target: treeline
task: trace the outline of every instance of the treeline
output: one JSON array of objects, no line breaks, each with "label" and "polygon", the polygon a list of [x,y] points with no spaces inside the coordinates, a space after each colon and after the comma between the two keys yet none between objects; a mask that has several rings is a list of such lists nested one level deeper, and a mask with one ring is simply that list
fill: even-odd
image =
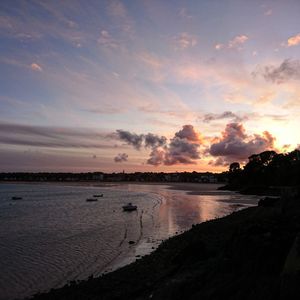
[{"label": "treeline", "polygon": [[72,173],[64,172],[66,173],[59,172],[55,173],[49,172],[39,172],[35,173],[27,172],[11,172],[9,173],[0,173],[0,180],[3,181],[83,181],[102,180],[103,178],[103,173],[99,172],[77,173]]},{"label": "treeline", "polygon": [[242,169],[239,163],[235,162],[230,165],[228,175],[229,181],[228,188],[237,190],[245,187],[254,186],[272,186],[276,187],[283,186],[300,186],[300,150],[295,150],[288,153],[277,153],[274,151],[265,151],[259,154],[251,155],[247,164]]},{"label": "treeline", "polygon": [[130,182],[178,182],[211,183],[222,183],[227,182],[227,172],[219,174],[208,172],[197,172],[177,172],[173,173],[153,172],[115,173],[92,172],[86,173],[49,173],[45,172],[33,173],[24,172],[4,173],[0,173],[0,181],[30,181],[34,182],[49,181],[70,182],[83,181],[92,181],[115,182],[123,182],[121,181]]}]

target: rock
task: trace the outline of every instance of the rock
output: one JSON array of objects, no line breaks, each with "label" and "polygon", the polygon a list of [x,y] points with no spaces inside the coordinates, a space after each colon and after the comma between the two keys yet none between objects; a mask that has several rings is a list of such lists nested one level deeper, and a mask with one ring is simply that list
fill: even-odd
[{"label": "rock", "polygon": [[258,205],[258,206],[265,207],[273,207],[280,199],[279,197],[273,198],[275,197],[266,197],[264,198],[259,200]]}]

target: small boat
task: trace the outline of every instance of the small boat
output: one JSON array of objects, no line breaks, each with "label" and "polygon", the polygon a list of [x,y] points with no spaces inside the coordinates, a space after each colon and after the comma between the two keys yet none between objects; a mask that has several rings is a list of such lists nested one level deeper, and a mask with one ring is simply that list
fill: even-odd
[{"label": "small boat", "polygon": [[14,200],[22,200],[22,197],[13,196],[11,199]]},{"label": "small boat", "polygon": [[87,198],[86,201],[89,202],[95,202],[99,200],[96,198]]},{"label": "small boat", "polygon": [[94,194],[93,197],[98,198],[99,197],[103,197],[103,194]]},{"label": "small boat", "polygon": [[132,203],[128,203],[127,205],[122,206],[123,210],[126,211],[132,211],[137,210],[137,206],[136,205],[132,205]]}]

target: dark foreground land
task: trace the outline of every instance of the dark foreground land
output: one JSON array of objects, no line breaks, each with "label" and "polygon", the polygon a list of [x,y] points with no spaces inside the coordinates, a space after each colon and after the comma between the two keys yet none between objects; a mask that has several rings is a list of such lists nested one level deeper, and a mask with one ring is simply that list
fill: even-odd
[{"label": "dark foreground land", "polygon": [[300,244],[299,240],[300,220],[300,198],[272,201],[267,201],[261,205],[243,210],[223,218],[196,225],[189,231],[165,241],[155,252],[121,269],[98,278],[90,279],[86,281],[72,284],[45,294],[36,295],[33,299],[37,300],[41,299],[215,299],[299,299],[300,291]]}]

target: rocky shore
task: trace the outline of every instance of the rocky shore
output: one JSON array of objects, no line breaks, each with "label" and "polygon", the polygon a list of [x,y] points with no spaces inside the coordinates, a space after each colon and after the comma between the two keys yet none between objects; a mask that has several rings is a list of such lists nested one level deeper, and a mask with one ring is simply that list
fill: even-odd
[{"label": "rocky shore", "polygon": [[300,199],[294,197],[271,201],[261,202],[258,206],[245,209],[234,213],[226,217],[195,225],[188,231],[163,242],[155,252],[136,261],[136,262],[111,273],[95,278],[80,282],[73,282],[62,288],[51,291],[47,293],[35,295],[32,299],[36,300],[57,299],[212,299],[265,299],[298,299],[300,291],[300,235]]}]

